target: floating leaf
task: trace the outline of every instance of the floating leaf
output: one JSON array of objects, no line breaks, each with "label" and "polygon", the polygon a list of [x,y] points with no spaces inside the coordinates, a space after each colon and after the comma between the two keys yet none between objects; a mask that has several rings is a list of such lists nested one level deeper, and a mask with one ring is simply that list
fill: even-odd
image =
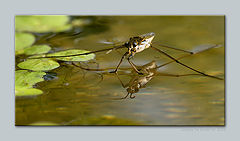
[{"label": "floating leaf", "polygon": [[44,58],[42,59],[29,59],[25,61],[18,64],[18,68],[19,67],[23,69],[26,69],[36,71],[46,71],[54,69],[60,66],[57,62],[50,59]]},{"label": "floating leaf", "polygon": [[43,93],[41,90],[34,88],[20,87],[16,86],[15,89],[15,96],[31,96],[38,95]]},{"label": "floating leaf", "polygon": [[70,20],[69,19],[68,16],[60,15],[35,15],[31,16],[16,16],[15,19],[16,26],[15,27],[17,31],[21,31],[36,32],[42,33],[45,32],[57,32],[67,30],[71,28],[71,25],[66,23]]},{"label": "floating leaf", "polygon": [[33,85],[39,82],[44,81],[43,76],[47,73],[43,72],[29,72],[26,70],[17,70],[19,71],[15,71],[15,95],[18,96],[27,96],[38,95],[44,93],[40,90],[35,88],[32,88]]},{"label": "floating leaf", "polygon": [[24,49],[24,54],[28,55],[41,54],[46,53],[51,50],[51,46],[50,48],[48,45],[34,45],[34,46]]},{"label": "floating leaf", "polygon": [[29,47],[34,43],[35,39],[35,38],[32,34],[26,33],[15,33],[15,48],[16,54],[20,54],[23,53],[23,49]]},{"label": "floating leaf", "polygon": [[39,82],[44,81],[43,76],[47,74],[44,72],[30,72],[26,70],[17,70],[19,71],[15,71],[15,85],[18,86],[31,88],[32,86],[33,85]]},{"label": "floating leaf", "polygon": [[[96,54],[91,53],[93,54],[83,55],[76,56],[66,57],[62,57],[56,58],[56,59],[64,61],[87,61],[93,59],[94,59],[95,55]],[[78,54],[81,54],[89,52],[90,51],[82,50],[72,49],[74,50],[68,50],[55,53],[47,55],[48,56],[66,56]]]}]

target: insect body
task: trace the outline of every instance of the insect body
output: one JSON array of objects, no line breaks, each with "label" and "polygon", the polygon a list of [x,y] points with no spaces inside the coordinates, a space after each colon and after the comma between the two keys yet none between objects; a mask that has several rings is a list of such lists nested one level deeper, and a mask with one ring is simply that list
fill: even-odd
[{"label": "insect body", "polygon": [[144,34],[140,36],[130,38],[129,41],[124,44],[124,46],[128,48],[128,52],[125,53],[122,57],[118,65],[117,64],[117,68],[113,71],[111,72],[113,73],[117,72],[118,69],[123,60],[126,56],[128,56],[127,59],[129,63],[134,69],[138,74],[143,74],[137,70],[136,65],[131,62],[130,60],[135,54],[144,50],[145,50],[145,49],[150,47],[153,39],[155,35],[152,31],[151,33]]},{"label": "insect body", "polygon": [[138,37],[136,37],[130,38],[129,42],[128,42],[125,44],[128,48],[129,54],[132,56],[136,53],[143,51],[145,49],[150,47],[153,39],[155,35],[152,31],[151,33],[145,34]]}]

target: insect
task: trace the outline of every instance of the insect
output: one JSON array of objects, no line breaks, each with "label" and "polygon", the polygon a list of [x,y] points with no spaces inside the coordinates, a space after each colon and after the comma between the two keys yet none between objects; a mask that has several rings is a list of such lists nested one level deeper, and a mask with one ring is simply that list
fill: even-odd
[{"label": "insect", "polygon": [[[163,51],[163,50],[152,46],[152,42],[155,36],[155,33],[152,32],[145,34],[139,36],[131,37],[128,42],[125,43],[119,46],[114,47],[106,49],[96,50],[98,51],[93,51],[85,53],[71,55],[61,56],[55,56],[37,57],[40,58],[48,58],[67,57],[83,55],[88,55],[88,54],[106,51],[108,53],[114,50],[122,48],[127,48],[128,50],[124,53],[116,67],[114,71],[111,71],[111,73],[117,73],[118,70],[124,58],[127,58],[127,60],[131,66],[138,74],[142,75],[143,73],[139,71],[136,67],[136,66],[131,60],[135,54],[143,51],[146,49],[150,48],[155,50],[164,55],[172,60],[172,62],[175,62],[185,67],[202,75],[215,78],[220,79],[220,78],[210,75],[209,75],[191,67],[179,61],[179,59],[175,58]],[[159,44],[160,46],[188,53],[189,54],[193,54],[196,52],[188,51],[184,50],[168,46]],[[220,45],[216,45],[216,47],[218,46]]]}]

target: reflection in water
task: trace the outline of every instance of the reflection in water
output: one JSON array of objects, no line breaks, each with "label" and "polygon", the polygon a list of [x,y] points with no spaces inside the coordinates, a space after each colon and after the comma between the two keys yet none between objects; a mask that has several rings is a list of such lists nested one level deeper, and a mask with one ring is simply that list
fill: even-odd
[{"label": "reflection in water", "polygon": [[134,76],[126,85],[124,85],[120,78],[119,78],[117,73],[116,75],[117,77],[121,83],[124,88],[126,88],[127,92],[128,92],[126,96],[120,99],[125,99],[130,93],[130,98],[132,99],[136,97],[131,94],[137,93],[140,90],[138,89],[144,88],[147,83],[152,79],[156,72],[157,66],[155,61],[153,61],[141,67],[139,67],[138,71],[146,75],[143,76],[139,75]]},{"label": "reflection in water", "polygon": [[[132,78],[127,84],[123,84],[123,83],[119,77],[118,75],[120,74],[116,73],[116,76],[120,82],[123,88],[126,88],[127,92],[128,92],[126,96],[120,99],[125,99],[130,93],[130,98],[132,99],[136,97],[131,94],[137,93],[140,90],[138,89],[144,88],[147,83],[153,78],[156,73],[157,69],[157,66],[155,61],[153,61],[149,63],[142,66],[135,66],[140,73],[145,75],[135,74]],[[104,71],[111,70],[111,68],[101,69],[93,69],[85,68],[79,65],[74,64],[76,63],[71,63],[75,66],[88,71]],[[129,73],[124,73],[124,72],[120,75],[129,75]],[[132,68],[119,68],[122,69],[129,70]],[[134,75],[134,72],[130,72],[133,73]]]},{"label": "reflection in water", "polygon": [[[36,37],[37,39],[35,43],[36,44],[40,44],[47,43],[47,44],[51,43],[51,46],[56,47],[61,46],[64,44],[63,40],[66,42],[68,40],[70,41],[74,39],[74,42],[79,42],[83,38],[90,35],[97,34],[109,30],[109,24],[113,23],[113,20],[110,20],[110,18],[105,16],[71,16],[70,19],[69,24],[70,22],[73,26],[71,29],[63,32],[54,33],[56,32],[38,33],[33,33]],[[56,50],[54,51],[57,51],[57,48],[55,48]]]},{"label": "reflection in water", "polygon": [[[135,66],[135,68],[142,74],[136,73],[135,69],[134,71],[130,71],[132,72],[130,73],[135,75],[131,75],[125,71],[127,70],[131,70],[131,68],[120,68],[120,70],[126,70],[120,74],[130,76],[132,77],[128,83],[126,84],[124,84],[120,78],[118,73],[116,73],[116,76],[120,82],[123,88],[126,88],[127,93],[126,96],[125,96],[119,99],[126,99],[128,96],[132,99],[136,97],[137,96],[133,96],[134,93],[138,93],[141,88],[145,88],[146,84],[156,76],[164,76],[177,77],[195,75],[200,75],[209,77],[214,78],[219,80],[223,80],[224,79],[215,76],[211,76],[200,74],[184,74],[180,75],[165,73],[157,72],[158,68],[162,67],[164,65],[157,66],[156,62],[154,59],[153,61],[142,66]],[[101,71],[102,73],[101,77],[104,74],[108,74],[108,71],[112,69],[113,68],[97,69],[86,68],[80,65],[76,65],[73,61],[72,65],[73,65],[80,68],[84,70],[91,71]],[[164,64],[168,64],[170,63],[166,63]],[[183,57],[179,58],[182,59]],[[116,98],[118,99],[120,98]]]}]

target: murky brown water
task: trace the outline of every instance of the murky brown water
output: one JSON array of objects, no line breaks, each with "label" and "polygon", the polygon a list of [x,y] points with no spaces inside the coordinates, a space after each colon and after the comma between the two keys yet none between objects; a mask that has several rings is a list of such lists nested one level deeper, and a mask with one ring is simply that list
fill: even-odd
[{"label": "murky brown water", "polygon": [[[16,125],[27,125],[35,123],[65,125],[171,125],[224,125],[224,107],[225,103],[224,94],[224,80],[219,80],[212,78],[197,75],[177,77],[169,76],[155,76],[148,82],[145,88],[140,89],[138,93],[134,94],[137,97],[133,99],[128,98],[123,100],[114,100],[114,98],[120,98],[126,95],[127,91],[122,86],[116,75],[112,74],[102,74],[98,72],[85,71],[65,63],[61,67],[51,71],[57,73],[57,78],[55,79],[38,83],[36,87],[44,91],[44,94],[34,97],[16,97]],[[207,44],[220,44],[224,45],[224,17],[220,16],[211,17],[191,16],[150,16],[146,17],[136,16],[121,16],[117,17],[102,17],[95,26],[86,26],[79,35],[58,34],[46,40],[43,38],[36,43],[48,43],[55,47],[55,50],[62,50],[74,48],[93,50],[106,48],[111,46],[98,43],[104,40],[117,40],[126,41],[129,37],[151,32],[155,32],[154,42],[170,45],[187,50],[191,50],[198,45]],[[217,75],[224,78],[224,47],[214,49],[182,59],[181,61],[208,74]],[[141,66],[154,60],[160,65],[170,60],[152,49],[149,49],[136,55],[133,60],[135,64]],[[115,67],[126,49],[123,49],[118,52],[114,51],[107,55],[103,53],[97,54],[96,62],[99,63],[99,68]],[[188,74],[193,72],[175,63],[173,63],[157,70],[160,72],[174,74]],[[134,75],[120,73],[119,77],[125,84],[129,82]],[[176,51],[167,50],[167,52],[175,57],[183,55],[184,53]],[[125,59],[121,67],[128,67],[130,66]],[[90,64],[89,67],[96,67],[96,64]],[[156,47],[161,47],[154,43],[152,44]]]}]

